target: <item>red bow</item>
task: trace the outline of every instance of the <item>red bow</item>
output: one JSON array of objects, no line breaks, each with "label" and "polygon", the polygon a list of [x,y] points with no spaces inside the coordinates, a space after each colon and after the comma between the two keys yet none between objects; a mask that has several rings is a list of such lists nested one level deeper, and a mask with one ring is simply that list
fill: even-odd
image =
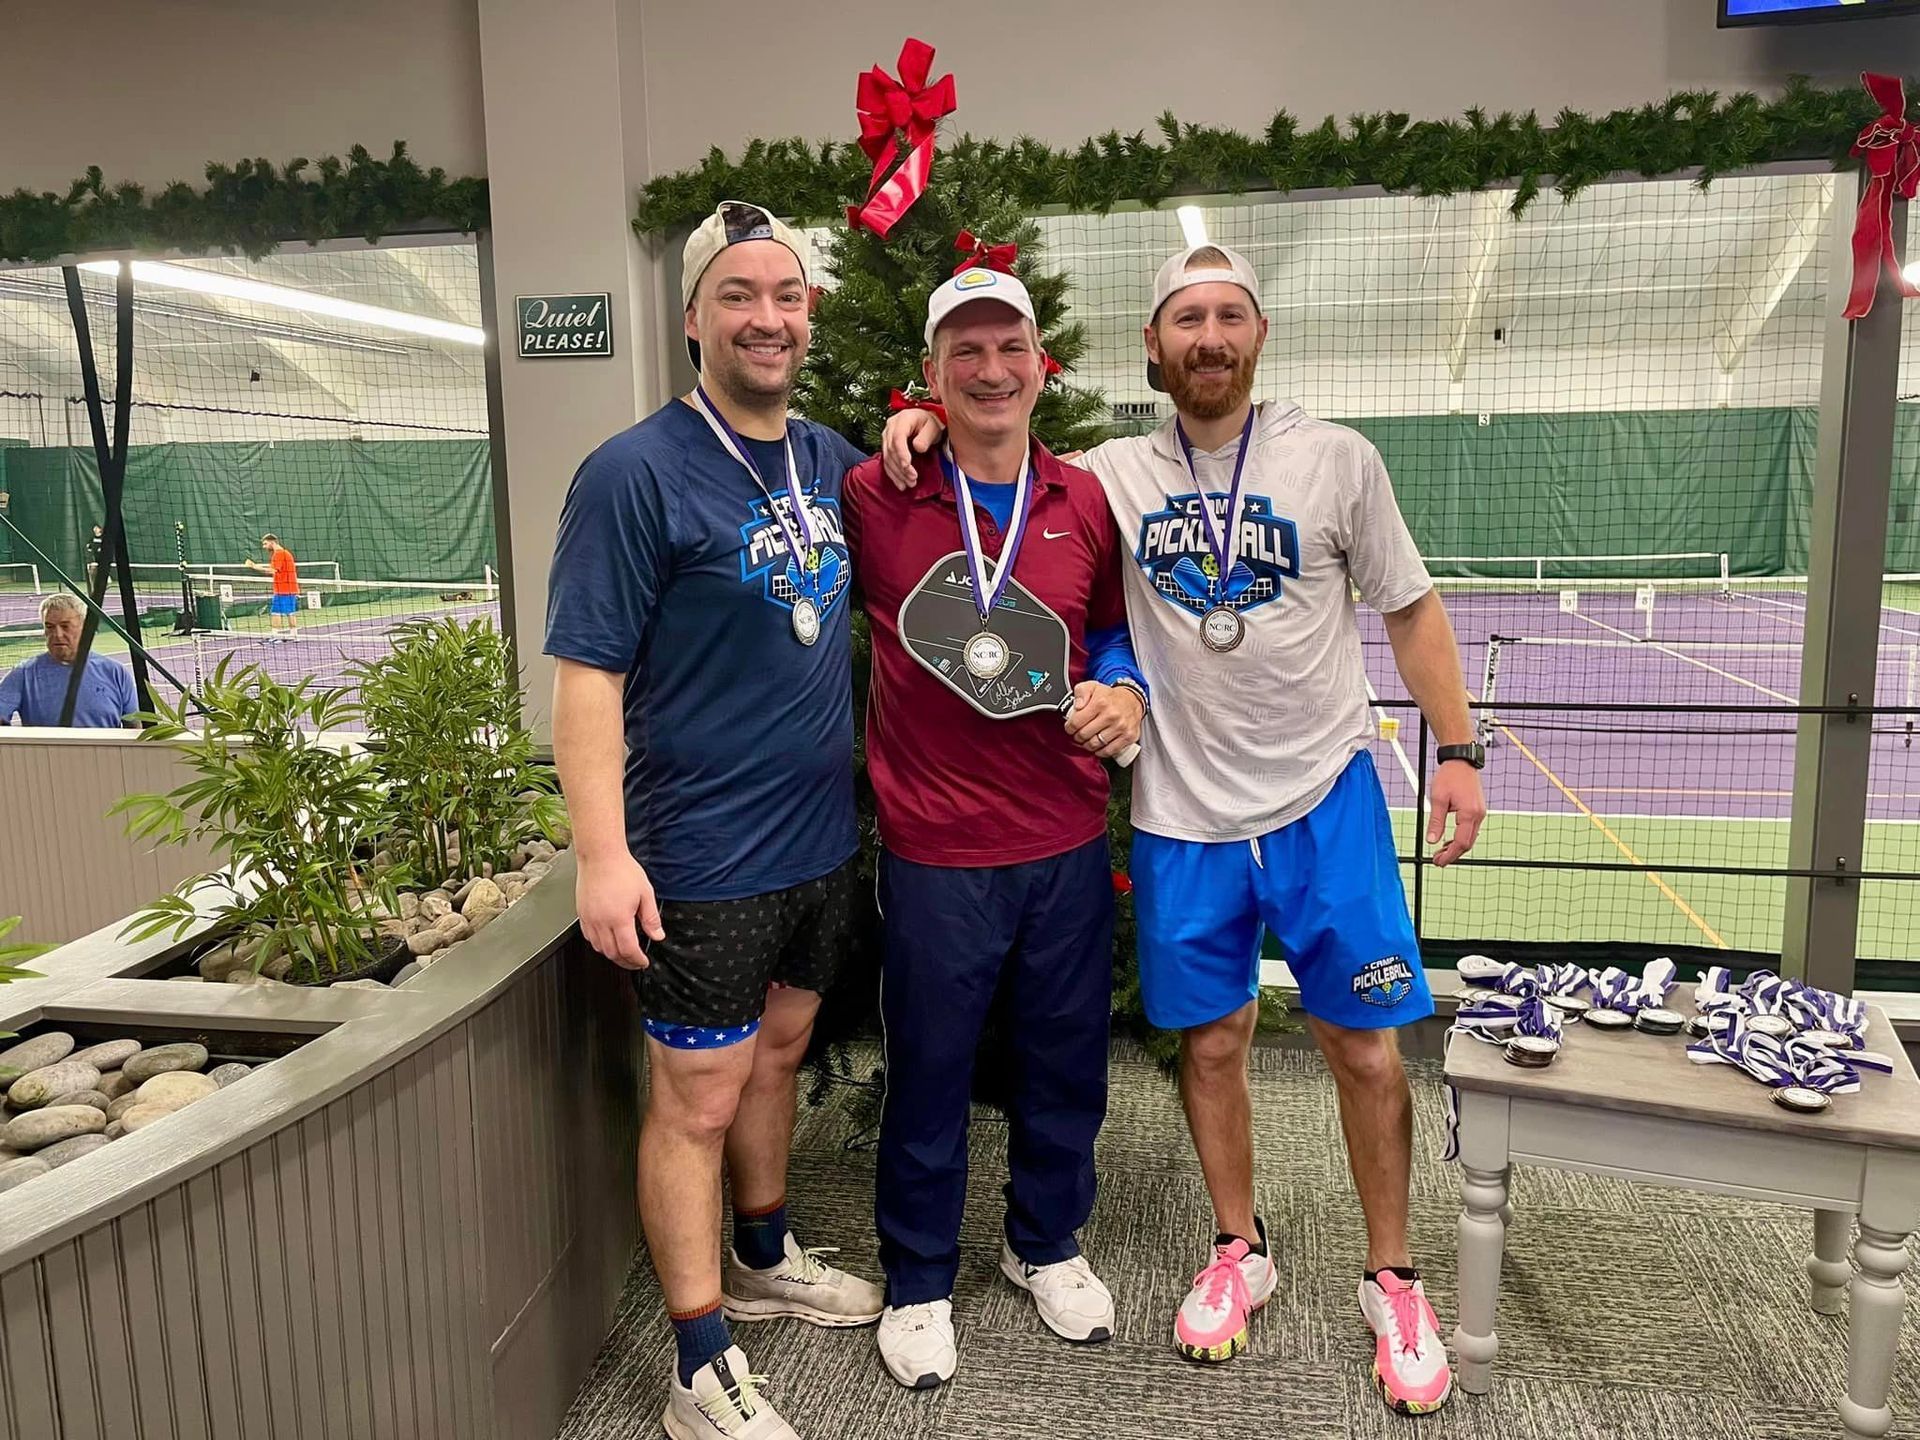
[{"label": "red bow", "polygon": [[[948,75],[929,85],[928,78],[934,52],[925,42],[910,37],[904,44],[898,62],[900,79],[896,81],[877,65],[858,78],[856,104],[861,130],[858,144],[874,163],[865,204],[847,207],[848,223],[855,228],[865,226],[883,239],[926,189],[930,173],[936,122],[956,108],[953,77]],[[905,131],[907,155],[890,177],[886,173],[900,151],[897,132]]]},{"label": "red bow", "polygon": [[1884,112],[1861,131],[1851,153],[1864,159],[1869,181],[1859,205],[1852,243],[1854,265],[1849,301],[1843,313],[1848,320],[1864,318],[1872,309],[1882,266],[1890,272],[1896,293],[1908,298],[1920,297],[1920,289],[1905,278],[1893,246],[1892,207],[1894,199],[1912,200],[1920,188],[1920,126],[1906,119],[1904,85],[1898,77],[1863,73],[1863,83]]},{"label": "red bow", "polygon": [[1112,887],[1116,896],[1130,894],[1133,888],[1129,873],[1122,871],[1113,871],[1112,876]]},{"label": "red bow", "polygon": [[1044,362],[1043,373],[1045,377],[1050,377],[1064,372],[1064,366],[1049,354],[1043,352],[1043,358]]},{"label": "red bow", "polygon": [[945,406],[929,399],[918,399],[910,397],[896,387],[891,392],[889,406],[890,412],[897,412],[917,409],[927,411],[938,418],[943,427],[948,425],[947,411]]},{"label": "red bow", "polygon": [[957,274],[974,266],[1011,274],[1018,251],[1017,245],[1011,243],[992,245],[976,238],[970,230],[962,229],[956,239],[954,248],[965,253],[965,258],[955,265],[953,273]]}]

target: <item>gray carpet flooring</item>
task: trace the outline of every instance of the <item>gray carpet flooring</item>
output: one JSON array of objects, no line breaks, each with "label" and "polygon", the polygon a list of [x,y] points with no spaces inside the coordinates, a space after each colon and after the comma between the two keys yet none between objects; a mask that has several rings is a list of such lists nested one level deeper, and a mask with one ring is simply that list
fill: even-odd
[{"label": "gray carpet flooring", "polygon": [[[1100,1144],[1101,1193],[1082,1246],[1116,1296],[1119,1332],[1109,1345],[1077,1348],[1054,1339],[997,1269],[1005,1130],[999,1123],[974,1124],[971,1192],[955,1306],[960,1374],[938,1392],[905,1392],[880,1368],[871,1330],[830,1332],[787,1321],[735,1329],[754,1366],[773,1377],[767,1392],[806,1440],[1132,1440],[1419,1436],[1421,1440],[1828,1440],[1841,1434],[1834,1405],[1845,1381],[1845,1323],[1809,1311],[1802,1268],[1812,1222],[1794,1210],[1556,1172],[1518,1171],[1499,1317],[1501,1351],[1490,1396],[1456,1395],[1440,1413],[1414,1421],[1388,1413],[1370,1388],[1371,1339],[1353,1298],[1365,1243],[1345,1163],[1333,1087],[1314,1052],[1260,1048],[1253,1057],[1260,1207],[1276,1247],[1280,1289],[1252,1327],[1252,1351],[1226,1366],[1202,1370],[1176,1357],[1169,1345],[1171,1317],[1210,1241],[1210,1210],[1175,1092],[1136,1050],[1116,1048],[1110,1113]],[[799,1120],[789,1210],[803,1243],[840,1246],[845,1265],[877,1277],[871,1222],[872,1152],[860,1147],[865,1094],[840,1087]],[[560,1440],[657,1436],[673,1343],[644,1249],[637,1254],[615,1326],[568,1416]],[[1412,1219],[1414,1246],[1444,1331],[1455,1322],[1458,1171],[1442,1161],[1442,1093],[1435,1065],[1411,1063],[1418,1109]],[[1920,1303],[1912,1294],[1893,1381],[1894,1437],[1920,1438]]]}]

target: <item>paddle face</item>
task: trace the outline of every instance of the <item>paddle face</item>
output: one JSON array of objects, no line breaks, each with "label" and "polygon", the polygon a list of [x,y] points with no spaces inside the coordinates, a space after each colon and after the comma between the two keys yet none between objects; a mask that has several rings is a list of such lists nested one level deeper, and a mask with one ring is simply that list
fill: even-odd
[{"label": "paddle face", "polygon": [[[986,629],[1004,645],[1002,651],[990,643],[975,644],[984,631],[967,578],[965,554],[957,550],[937,561],[904,601],[898,616],[899,635],[909,654],[970,706],[990,718],[1009,719],[1034,713],[1057,712],[1073,693],[1069,674],[1070,634],[1061,617],[1012,577]],[[996,673],[981,673],[993,668],[990,662],[1003,659]]]}]

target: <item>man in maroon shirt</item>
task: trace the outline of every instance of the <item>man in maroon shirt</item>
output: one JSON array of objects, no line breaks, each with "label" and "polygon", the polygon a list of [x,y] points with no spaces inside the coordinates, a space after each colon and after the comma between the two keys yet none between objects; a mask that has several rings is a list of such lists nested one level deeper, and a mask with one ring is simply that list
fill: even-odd
[{"label": "man in maroon shirt", "polygon": [[[1033,1297],[1043,1323],[1072,1342],[1104,1341],[1113,1334],[1113,1302],[1076,1242],[1094,1200],[1093,1144],[1106,1109],[1113,905],[1106,823],[1108,779],[1100,757],[1120,757],[1136,742],[1148,699],[1125,637],[1120,546],[1098,480],[1053,458],[1027,431],[1045,365],[1030,297],[1013,274],[972,267],[939,286],[928,305],[926,380],[948,413],[950,446],[921,458],[923,484],[902,494],[872,459],[846,477],[846,529],[874,641],[867,742],[883,849],[879,886],[886,941],[882,997],[887,1083],[877,1166],[876,1222],[889,1295],[877,1337],[886,1368],[902,1385],[925,1389],[950,1379],[957,1365],[949,1302],[958,1268],[974,1053],[997,990],[1006,1004],[1011,1057],[1007,1205],[1001,1270]],[[1055,697],[1072,704],[1064,726]]]}]

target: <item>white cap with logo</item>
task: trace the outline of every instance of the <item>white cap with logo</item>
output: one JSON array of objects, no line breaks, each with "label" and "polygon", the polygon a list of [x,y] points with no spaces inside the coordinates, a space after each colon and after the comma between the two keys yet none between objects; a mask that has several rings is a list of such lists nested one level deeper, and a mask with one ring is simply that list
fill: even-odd
[{"label": "white cap with logo", "polygon": [[1013,274],[976,265],[960,271],[936,287],[929,298],[924,338],[927,349],[931,352],[935,331],[947,317],[962,306],[978,301],[993,301],[1006,305],[1037,326],[1037,318],[1031,297],[1023,283]]},{"label": "white cap with logo", "polygon": [[[690,306],[700,277],[726,247],[751,240],[771,240],[788,247],[799,263],[803,284],[807,283],[808,247],[798,232],[761,207],[746,202],[722,201],[713,213],[688,237],[683,252],[681,283],[683,307]],[[699,343],[690,337],[686,343],[696,371],[700,366]]]},{"label": "white cap with logo", "polygon": [[[1194,285],[1210,283],[1228,283],[1240,286],[1250,296],[1257,314],[1261,312],[1259,279],[1249,261],[1236,251],[1213,241],[1185,248],[1169,258],[1160,268],[1156,276],[1148,323],[1152,324],[1167,300],[1181,290]],[[1158,364],[1150,360],[1147,364],[1148,386],[1157,391],[1166,391]],[[1189,269],[1188,264],[1195,253],[1211,251],[1224,258],[1225,264],[1203,262],[1199,268]]]}]

